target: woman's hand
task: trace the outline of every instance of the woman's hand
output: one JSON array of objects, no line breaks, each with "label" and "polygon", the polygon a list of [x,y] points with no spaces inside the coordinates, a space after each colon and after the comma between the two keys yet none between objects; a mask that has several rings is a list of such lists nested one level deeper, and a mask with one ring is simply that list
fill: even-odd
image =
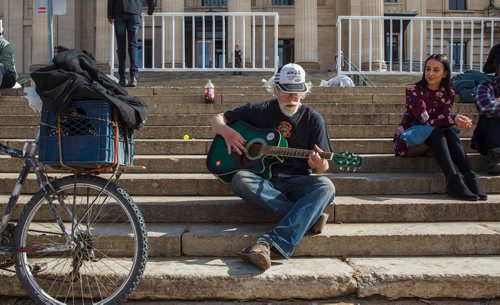
[{"label": "woman's hand", "polygon": [[455,124],[460,128],[461,128],[465,129],[470,128],[474,125],[472,125],[472,120],[468,117],[463,115],[457,114],[454,119]]},{"label": "woman's hand", "polygon": [[329,167],[329,163],[326,159],[322,159],[319,153],[323,151],[321,149],[318,145],[314,145],[314,149],[312,151],[309,156],[308,163],[309,167],[316,173],[322,173],[327,171]]}]

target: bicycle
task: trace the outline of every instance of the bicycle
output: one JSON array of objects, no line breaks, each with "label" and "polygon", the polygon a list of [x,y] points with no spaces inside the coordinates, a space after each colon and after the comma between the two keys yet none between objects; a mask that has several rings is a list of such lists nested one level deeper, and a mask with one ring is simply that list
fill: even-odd
[{"label": "bicycle", "polygon": [[[148,242],[145,223],[138,207],[127,193],[116,184],[124,170],[116,167],[107,180],[87,171],[76,171],[66,176],[56,178],[50,177],[45,167],[37,158],[39,131],[34,140],[26,141],[23,151],[0,143],[0,153],[23,159],[24,163],[3,213],[0,225],[0,268],[17,273],[18,278],[33,300],[41,304],[115,304],[123,302],[136,287],[144,272],[148,253]],[[18,202],[22,187],[32,169],[40,190],[34,194],[24,208],[16,224],[11,221],[13,209]]]}]

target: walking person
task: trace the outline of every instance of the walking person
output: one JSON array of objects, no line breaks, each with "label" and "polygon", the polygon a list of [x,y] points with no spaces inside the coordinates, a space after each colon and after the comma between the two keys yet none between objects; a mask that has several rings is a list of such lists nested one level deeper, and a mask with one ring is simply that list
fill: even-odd
[{"label": "walking person", "polygon": [[[459,138],[460,128],[472,128],[472,122],[470,118],[459,114],[450,114],[454,101],[455,93],[451,88],[449,59],[443,54],[435,54],[428,57],[425,63],[425,70],[420,81],[406,87],[406,108],[403,118],[394,135],[393,142],[396,156],[405,157],[421,156],[431,149],[434,153],[438,164],[446,177],[446,190],[448,195],[457,199],[473,201],[480,200],[487,200],[487,195],[480,186],[476,175],[466,154],[462,143]],[[458,168],[462,175],[456,172],[454,164]]]},{"label": "walking person", "polygon": [[240,155],[245,152],[245,140],[239,132],[228,126],[237,121],[243,121],[258,129],[275,129],[288,141],[288,147],[311,150],[308,159],[292,158],[285,158],[283,163],[277,163],[271,167],[271,178],[267,180],[258,174],[247,170],[240,170],[231,178],[232,191],[249,203],[254,204],[277,216],[280,220],[272,229],[261,236],[256,243],[237,252],[245,260],[265,271],[271,266],[270,250],[275,251],[285,258],[289,259],[307,231],[320,234],[327,221],[328,215],[322,211],[334,198],[335,188],[331,180],[325,176],[312,174],[321,174],[329,169],[329,162],[321,157],[319,152],[332,150],[324,119],[319,113],[301,102],[310,89],[310,83],[305,81],[305,72],[301,66],[291,63],[282,67],[269,82],[268,90],[274,94],[274,99],[258,103],[252,103],[218,114],[212,118],[212,130],[224,138],[229,154],[233,150]]},{"label": "walking person", "polygon": [[[235,68],[242,68],[242,51],[237,43],[235,46],[235,52],[234,56],[235,64]],[[240,75],[242,74],[241,71],[236,71],[232,74],[237,75],[235,74]]]},{"label": "walking person", "polygon": [[[138,68],[137,61],[138,61],[138,57],[137,53],[138,45],[137,41],[138,31],[141,21],[143,2],[142,0],[108,0],[107,13],[108,22],[114,25],[117,44],[117,51],[119,67],[118,69],[119,79],[119,84],[123,86],[137,87]],[[127,44],[128,40],[128,51],[130,63],[129,74],[130,72],[130,78],[127,84],[127,81],[125,71],[125,67]],[[148,9],[147,10],[148,15],[153,15],[156,0],[147,0]]]}]

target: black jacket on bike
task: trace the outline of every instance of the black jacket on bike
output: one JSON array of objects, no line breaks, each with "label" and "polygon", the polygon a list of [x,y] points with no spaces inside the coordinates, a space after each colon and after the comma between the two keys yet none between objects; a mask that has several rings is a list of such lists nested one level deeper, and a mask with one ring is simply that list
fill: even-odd
[{"label": "black jacket on bike", "polygon": [[146,104],[140,98],[136,97],[128,96],[128,92],[106,75],[99,69],[93,56],[88,52],[77,49],[72,49],[57,54],[53,60],[53,64],[33,72],[31,76],[36,85],[36,90],[48,110],[57,113],[64,113],[67,109],[71,101],[76,100],[96,99],[100,100],[104,100],[116,106],[121,119],[127,126],[133,129],[139,129],[143,127],[148,116]]}]

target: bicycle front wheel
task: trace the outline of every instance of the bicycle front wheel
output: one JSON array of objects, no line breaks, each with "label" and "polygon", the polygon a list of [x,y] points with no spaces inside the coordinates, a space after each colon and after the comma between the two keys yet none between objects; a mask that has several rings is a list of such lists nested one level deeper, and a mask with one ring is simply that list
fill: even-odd
[{"label": "bicycle front wheel", "polygon": [[[35,194],[24,209],[18,222],[14,239],[16,245],[25,249],[17,254],[16,267],[18,277],[33,299],[42,304],[120,304],[133,291],[144,271],[147,258],[148,244],[145,223],[137,206],[126,192],[115,184],[99,177],[91,176],[69,176],[56,180],[52,183],[56,191],[49,194],[53,203],[52,210],[42,190]],[[57,222],[55,214],[59,215],[62,221]]]}]

